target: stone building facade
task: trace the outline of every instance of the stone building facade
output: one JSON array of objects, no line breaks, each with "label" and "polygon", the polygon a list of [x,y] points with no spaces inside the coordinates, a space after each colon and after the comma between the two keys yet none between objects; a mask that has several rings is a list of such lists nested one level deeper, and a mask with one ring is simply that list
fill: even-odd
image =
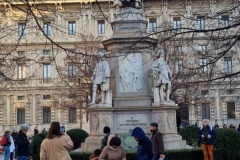
[{"label": "stone building facade", "polygon": [[[8,76],[0,78],[2,82],[0,94],[0,130],[12,130],[13,127],[19,128],[22,123],[29,123],[31,132],[36,126],[40,131],[44,128],[48,128],[51,121],[58,121],[68,129],[70,128],[81,127],[88,131],[89,127],[88,120],[83,108],[87,105],[71,94],[81,91],[84,79],[80,76],[76,76],[76,72],[85,67],[85,58],[93,55],[100,51],[104,50],[101,41],[109,38],[112,34],[112,29],[110,23],[117,15],[120,10],[114,6],[114,1],[73,0],[55,1],[29,2],[25,4],[13,1],[12,3],[0,2],[0,8],[2,12],[0,14],[1,40],[0,52],[1,50],[1,72]],[[159,42],[163,39],[162,30],[168,27],[175,33],[180,28],[193,27],[203,29],[209,29],[214,23],[217,26],[218,21],[205,20],[203,15],[213,15],[217,12],[230,9],[217,17],[221,20],[226,27],[239,16],[239,11],[233,7],[239,5],[238,0],[226,0],[222,1],[210,0],[206,1],[196,0],[184,0],[180,1],[170,0],[148,0],[143,2],[142,9],[145,17],[148,21],[148,31],[154,37],[160,37]],[[240,120],[239,91],[240,93],[239,78],[236,77],[232,79],[216,80],[209,85],[208,83],[201,83],[201,87],[196,89],[193,94],[186,99],[182,100],[182,96],[186,94],[186,90],[181,87],[176,92],[178,102],[181,103],[180,108],[185,108],[188,114],[182,112],[180,118],[189,121],[190,123],[201,122],[202,118],[209,118],[212,124],[218,123],[221,127],[224,124],[231,124],[238,125]],[[184,71],[184,64],[194,65],[198,64],[203,72],[207,63],[207,59],[199,56],[197,61],[193,53],[204,52],[211,48],[210,37],[209,33],[195,33],[194,34],[176,35],[171,42],[160,43],[158,46],[164,48],[167,52],[174,75],[181,75]],[[222,56],[216,64],[218,68],[212,75],[235,73],[239,71],[239,42],[237,42],[230,48],[228,53]],[[233,34],[235,30],[239,29],[239,25],[228,30]],[[80,82],[75,80],[80,77]],[[186,59],[193,62],[186,62]],[[189,48],[190,41],[192,47]],[[205,77],[199,74],[201,78]],[[181,54],[176,56],[176,53]],[[87,61],[90,63],[91,59]]]}]

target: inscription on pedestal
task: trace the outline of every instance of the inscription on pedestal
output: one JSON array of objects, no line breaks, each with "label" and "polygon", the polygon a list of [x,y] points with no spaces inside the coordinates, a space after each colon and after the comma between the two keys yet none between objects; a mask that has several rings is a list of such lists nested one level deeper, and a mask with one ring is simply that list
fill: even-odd
[{"label": "inscription on pedestal", "polygon": [[148,114],[119,114],[118,116],[117,114],[117,119],[116,123],[117,125],[117,129],[122,130],[130,130],[136,127],[139,127],[143,129],[147,129],[149,126],[149,121]]}]

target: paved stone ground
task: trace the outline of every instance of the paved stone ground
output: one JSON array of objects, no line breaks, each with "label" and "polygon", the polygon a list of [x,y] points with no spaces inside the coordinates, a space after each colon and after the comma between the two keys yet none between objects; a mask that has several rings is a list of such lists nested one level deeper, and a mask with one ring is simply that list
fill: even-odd
[{"label": "paved stone ground", "polygon": [[0,152],[0,160],[4,160],[4,152],[2,155],[2,152]]}]

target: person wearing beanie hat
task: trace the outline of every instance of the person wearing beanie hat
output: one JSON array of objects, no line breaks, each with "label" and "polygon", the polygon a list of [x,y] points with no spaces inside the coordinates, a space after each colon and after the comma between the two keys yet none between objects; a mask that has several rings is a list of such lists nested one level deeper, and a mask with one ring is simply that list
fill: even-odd
[{"label": "person wearing beanie hat", "polygon": [[103,128],[103,132],[105,135],[101,141],[101,149],[102,149],[106,146],[107,146],[109,141],[108,141],[110,134],[111,136],[111,131],[110,127],[106,126]]},{"label": "person wearing beanie hat", "polygon": [[152,160],[159,160],[160,158],[163,159],[165,157],[164,152],[164,146],[163,139],[162,135],[158,129],[158,123],[154,123],[156,122],[150,124],[150,131],[152,132],[151,143],[152,141],[153,156]]},{"label": "person wearing beanie hat", "polygon": [[151,160],[153,156],[152,149],[152,145],[151,141],[146,135],[142,129],[138,127],[137,127],[135,128],[134,128],[131,134],[131,136],[133,136],[138,143],[137,154],[137,159],[140,160]]}]

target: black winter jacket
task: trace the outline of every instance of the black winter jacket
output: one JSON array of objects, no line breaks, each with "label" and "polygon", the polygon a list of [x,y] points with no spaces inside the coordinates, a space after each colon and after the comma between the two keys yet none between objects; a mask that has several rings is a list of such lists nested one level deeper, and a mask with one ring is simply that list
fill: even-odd
[{"label": "black winter jacket", "polygon": [[[212,127],[208,125],[205,127],[200,127],[198,132],[199,142],[199,143],[204,144],[214,144],[215,142],[216,136],[215,129]],[[210,135],[211,137],[209,138],[206,136]],[[204,137],[201,136],[204,135]]]},{"label": "black winter jacket", "polygon": [[24,133],[20,130],[16,137],[16,141],[15,139],[17,149],[16,154],[18,156],[29,156],[30,154],[29,146],[30,144],[26,134]]}]

